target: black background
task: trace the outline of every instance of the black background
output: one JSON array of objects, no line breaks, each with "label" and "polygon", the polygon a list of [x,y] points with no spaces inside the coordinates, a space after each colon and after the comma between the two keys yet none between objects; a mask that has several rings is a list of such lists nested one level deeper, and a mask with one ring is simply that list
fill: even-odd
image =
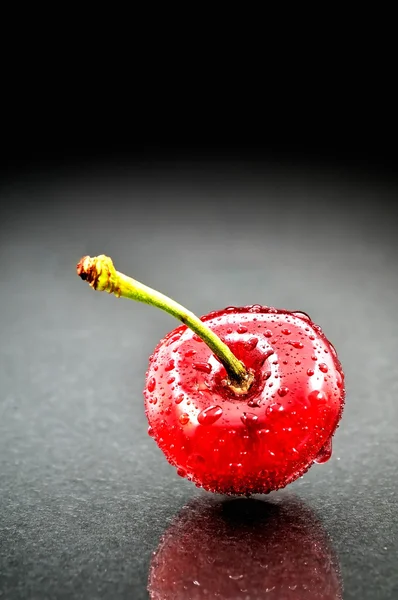
[{"label": "black background", "polygon": [[[306,515],[319,520],[337,556],[346,599],[394,599],[398,593],[397,562],[397,347],[396,120],[390,96],[379,87],[378,102],[360,102],[347,93],[336,94],[340,102],[293,102],[290,95],[277,109],[264,103],[261,112],[211,103],[161,102],[157,98],[118,110],[117,102],[105,109],[96,102],[71,102],[60,94],[20,97],[3,117],[1,178],[0,383],[0,596],[9,599],[145,598],[150,556],[175,515],[194,497],[209,497],[175,474],[147,434],[142,395],[147,359],[159,339],[177,324],[154,309],[92,292],[75,276],[75,264],[83,254],[110,254],[117,268],[178,299],[199,315],[229,305],[259,303],[307,311],[323,328],[337,349],[347,377],[347,405],[330,462],[312,468],[304,478],[262,501],[284,503],[291,497],[304,503]],[[279,580],[278,586],[295,586],[294,574],[287,570],[288,581]],[[212,594],[217,582],[205,582]]]}]

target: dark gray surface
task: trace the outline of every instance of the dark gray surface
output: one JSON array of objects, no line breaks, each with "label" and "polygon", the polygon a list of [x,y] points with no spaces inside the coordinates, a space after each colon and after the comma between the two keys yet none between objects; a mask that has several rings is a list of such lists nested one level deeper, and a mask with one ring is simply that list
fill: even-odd
[{"label": "dark gray surface", "polygon": [[150,556],[172,519],[195,496],[208,496],[177,476],[147,433],[142,394],[147,358],[160,338],[177,324],[170,317],[152,308],[92,292],[75,274],[75,264],[82,255],[105,253],[113,257],[117,268],[171,295],[199,314],[226,306],[260,303],[307,311],[323,328],[338,350],[347,378],[347,404],[330,463],[313,467],[306,476],[273,496],[283,503],[284,494],[298,498],[320,521],[339,560],[345,599],[386,600],[398,597],[397,483],[398,475],[398,389],[397,254],[395,210],[386,205],[397,198],[395,186],[318,172],[256,171],[221,168],[212,171],[188,170],[105,173],[26,177],[2,186],[0,317],[0,597],[8,599],[145,599]]}]

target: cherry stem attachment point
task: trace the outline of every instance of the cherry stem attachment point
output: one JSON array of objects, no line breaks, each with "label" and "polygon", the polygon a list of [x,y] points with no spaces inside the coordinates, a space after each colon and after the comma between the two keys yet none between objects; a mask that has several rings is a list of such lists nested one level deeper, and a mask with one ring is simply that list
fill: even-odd
[{"label": "cherry stem attachment point", "polygon": [[229,348],[209,327],[191,312],[170,298],[159,292],[119,272],[115,268],[111,259],[103,254],[93,258],[88,256],[83,257],[77,265],[77,273],[82,279],[87,281],[94,290],[112,293],[118,297],[123,297],[158,307],[176,318],[191,329],[202,339],[218,358],[225,368],[230,380],[227,385],[238,394],[244,394],[249,390],[254,378],[252,373],[248,372],[242,362],[236,358]]}]

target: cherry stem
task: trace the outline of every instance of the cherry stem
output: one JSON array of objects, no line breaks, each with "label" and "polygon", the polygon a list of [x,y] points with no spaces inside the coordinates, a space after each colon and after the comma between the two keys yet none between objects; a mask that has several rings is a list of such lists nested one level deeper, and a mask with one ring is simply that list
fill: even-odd
[{"label": "cherry stem", "polygon": [[253,380],[253,375],[247,371],[242,362],[236,358],[229,348],[210,328],[191,312],[170,298],[159,292],[115,270],[112,259],[104,255],[94,257],[84,256],[77,265],[77,273],[82,279],[87,281],[94,290],[103,291],[157,307],[174,316],[198,335],[213,352],[224,366],[231,381],[227,383],[236,393],[246,393]]}]

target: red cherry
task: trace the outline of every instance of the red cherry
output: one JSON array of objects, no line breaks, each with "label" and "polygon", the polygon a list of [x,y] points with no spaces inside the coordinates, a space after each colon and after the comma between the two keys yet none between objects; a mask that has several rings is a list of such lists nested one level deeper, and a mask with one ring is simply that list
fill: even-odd
[{"label": "red cherry", "polygon": [[173,331],[159,343],[152,357],[147,374],[145,397],[146,414],[154,438],[170,463],[186,477],[207,490],[225,494],[267,493],[285,486],[299,477],[315,462],[324,462],[331,453],[326,451],[340,419],[344,403],[343,373],[334,349],[322,332],[305,314],[256,306],[237,308],[211,313],[201,319],[227,344],[234,354],[254,375],[254,382],[246,394],[238,395],[228,387],[226,370],[209,348],[185,325]]},{"label": "red cherry", "polygon": [[95,290],[104,291],[159,307],[185,323],[165,337],[158,345],[151,357],[144,391],[146,412],[149,423],[148,433],[154,438],[170,463],[176,467],[178,474],[191,480],[199,487],[225,494],[243,494],[266,493],[285,486],[299,477],[315,462],[326,462],[331,454],[331,440],[342,414],[345,393],[343,372],[333,345],[327,340],[319,326],[313,323],[307,314],[254,305],[240,308],[229,307],[222,311],[213,312],[200,319],[170,298],[116,271],[111,258],[101,255],[95,258],[83,257],[77,265],[77,273]]},{"label": "red cherry", "polygon": [[204,598],[216,598],[220,600],[268,598],[272,600],[342,600],[342,583],[339,564],[327,536],[320,523],[310,509],[295,498],[283,497],[280,503],[249,499],[237,499],[221,501],[215,497],[206,496],[191,501],[174,520],[163,536],[151,562],[148,580],[149,597],[154,600],[198,600]]}]

